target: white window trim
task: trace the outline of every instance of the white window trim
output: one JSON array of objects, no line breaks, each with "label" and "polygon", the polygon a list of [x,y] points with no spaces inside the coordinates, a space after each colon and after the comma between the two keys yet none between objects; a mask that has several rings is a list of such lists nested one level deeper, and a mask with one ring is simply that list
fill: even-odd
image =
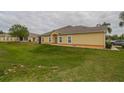
[{"label": "white window trim", "polygon": [[[72,44],[72,36],[67,36],[67,44]],[[71,37],[71,43],[68,42],[68,37]]]},{"label": "white window trim", "polygon": [[[58,37],[58,43],[62,43],[63,41],[63,37],[62,36],[58,36],[57,39]],[[60,37],[62,38],[62,42],[60,42]]]}]

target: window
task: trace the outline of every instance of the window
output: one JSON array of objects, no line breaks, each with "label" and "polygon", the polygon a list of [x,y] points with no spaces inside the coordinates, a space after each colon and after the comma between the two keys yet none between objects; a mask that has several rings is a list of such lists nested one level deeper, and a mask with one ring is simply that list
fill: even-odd
[{"label": "window", "polygon": [[42,38],[42,42],[44,42],[44,38]]},{"label": "window", "polygon": [[9,39],[9,37],[6,37],[7,42]]},{"label": "window", "polygon": [[72,38],[73,37],[69,36],[67,37],[67,41],[69,44],[72,43]]},{"label": "window", "polygon": [[49,37],[49,42],[51,42],[51,37]]},{"label": "window", "polygon": [[62,41],[62,37],[59,37],[59,43],[63,42]]}]

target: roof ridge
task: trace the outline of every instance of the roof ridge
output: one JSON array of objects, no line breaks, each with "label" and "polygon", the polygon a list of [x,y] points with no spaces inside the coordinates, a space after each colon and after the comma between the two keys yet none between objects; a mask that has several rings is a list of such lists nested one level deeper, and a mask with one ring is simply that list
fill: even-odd
[{"label": "roof ridge", "polygon": [[[61,34],[70,34],[83,33],[87,33],[100,32],[105,32],[106,30],[106,28],[104,27],[89,27],[80,25],[78,26],[73,26],[67,25],[69,26],[62,27],[55,30],[52,30],[54,31]],[[49,35],[53,32],[51,31],[51,32],[44,34],[42,35]]]}]

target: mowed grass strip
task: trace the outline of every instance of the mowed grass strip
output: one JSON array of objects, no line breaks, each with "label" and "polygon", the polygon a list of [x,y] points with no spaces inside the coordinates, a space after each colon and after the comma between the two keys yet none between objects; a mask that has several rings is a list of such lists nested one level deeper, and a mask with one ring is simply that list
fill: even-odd
[{"label": "mowed grass strip", "polygon": [[124,50],[118,51],[103,50],[93,49],[78,48],[66,47],[57,46],[45,45],[26,43],[0,43],[0,81],[51,81],[70,81],[68,82],[75,81],[124,81]]}]

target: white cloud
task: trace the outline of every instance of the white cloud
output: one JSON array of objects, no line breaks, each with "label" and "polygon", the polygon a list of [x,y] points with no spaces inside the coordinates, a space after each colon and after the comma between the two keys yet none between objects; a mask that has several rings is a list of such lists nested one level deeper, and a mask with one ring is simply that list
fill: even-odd
[{"label": "white cloud", "polygon": [[29,28],[30,32],[40,33],[41,34],[55,29],[63,26],[70,25],[79,25],[92,26],[96,26],[96,24],[106,22],[110,22],[113,30],[112,34],[119,34],[124,33],[124,28],[120,28],[118,25],[119,21],[119,19],[118,17],[120,12],[112,11],[114,12],[105,12],[107,11],[101,12],[90,11],[86,12],[68,12],[70,11],[66,12],[49,12],[41,11],[43,12],[38,11],[26,12],[9,12],[5,11],[7,12],[0,12],[0,29],[5,30],[3,31],[8,31],[9,27],[14,24],[21,24],[25,25]]}]

